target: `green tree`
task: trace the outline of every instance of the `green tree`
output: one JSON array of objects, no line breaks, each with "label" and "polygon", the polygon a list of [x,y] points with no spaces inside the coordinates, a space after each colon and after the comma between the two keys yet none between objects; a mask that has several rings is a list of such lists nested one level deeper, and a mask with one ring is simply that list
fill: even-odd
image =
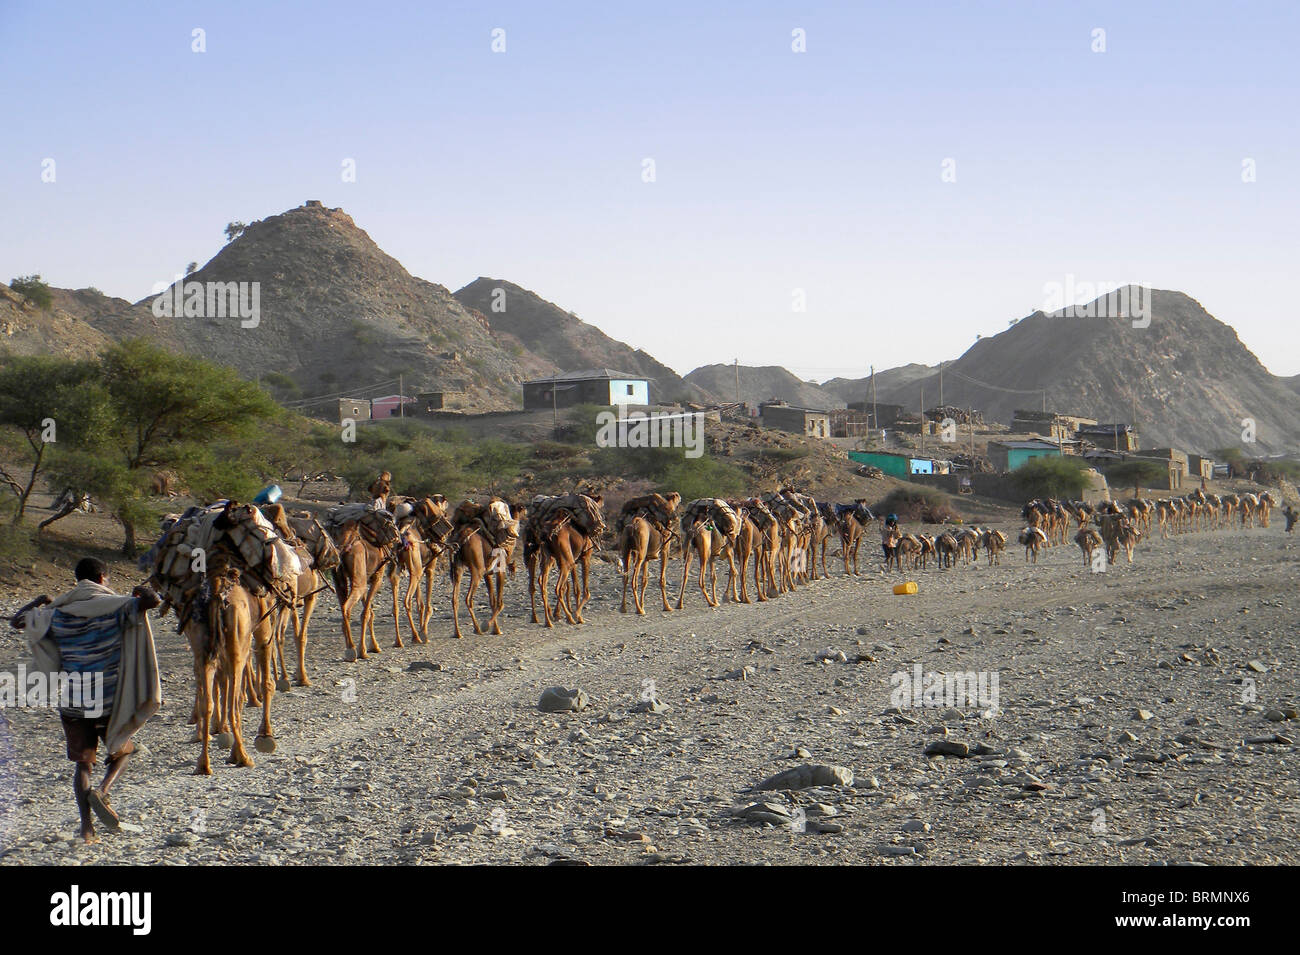
[{"label": "green tree", "polygon": [[1032,457],[1011,473],[1011,479],[1018,492],[1029,498],[1049,497],[1056,498],[1078,498],[1089,481],[1085,473],[1086,462],[1075,456],[1053,456]]},{"label": "green tree", "polygon": [[246,228],[246,224],[241,221],[231,221],[225,228],[224,232],[227,242],[232,241],[243,233]]},{"label": "green tree", "polygon": [[149,516],[148,498],[154,470],[169,468],[206,486],[212,494],[231,492],[210,479],[217,476],[230,480],[230,455],[221,453],[222,443],[256,435],[258,425],[275,418],[277,408],[268,395],[254,384],[240,379],[232,369],[217,366],[193,357],[173,354],[140,339],[114,344],[101,355],[98,372],[103,391],[102,426],[88,441],[82,462],[60,460],[60,469],[66,481],[106,503],[124,529],[123,554],[132,557],[136,550],[135,526]]},{"label": "green tree", "polygon": [[87,430],[95,428],[94,411],[98,404],[90,384],[96,372],[95,363],[50,356],[14,356],[6,359],[0,369],[0,423],[14,428],[21,437],[16,450],[22,462],[21,472],[12,474],[0,466],[0,479],[16,497],[15,524],[23,521],[30,496],[43,469],[48,463],[53,449],[61,442],[66,446],[84,442]]},{"label": "green tree", "polygon": [[1131,459],[1109,466],[1104,472],[1109,484],[1116,488],[1133,487],[1135,496],[1140,496],[1141,487],[1167,486],[1169,479],[1169,468],[1167,464],[1154,460]]},{"label": "green tree", "polygon": [[26,301],[42,309],[49,309],[52,304],[52,295],[49,285],[42,280],[40,274],[33,274],[28,276],[18,277],[11,280],[9,287],[15,292],[22,295]]}]

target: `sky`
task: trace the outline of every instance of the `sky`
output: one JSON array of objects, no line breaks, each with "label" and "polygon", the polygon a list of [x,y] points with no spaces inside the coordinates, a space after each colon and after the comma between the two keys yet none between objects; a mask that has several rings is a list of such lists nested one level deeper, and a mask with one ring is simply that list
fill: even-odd
[{"label": "sky", "polygon": [[1132,282],[1185,292],[1231,326],[1274,374],[1300,374],[1300,341],[1292,285],[1300,243],[1299,4],[1242,2],[808,3],[393,3],[375,2],[70,3],[0,0],[0,89],[10,110],[0,142],[0,280],[37,272],[56,287],[93,287],[133,301],[221,249],[226,222],[262,219],[314,199],[342,209],[412,273],[454,290],[482,275],[516,282],[683,372],[706,363],[781,364],[807,379],[865,375],[869,368],[950,359],[1044,304],[1053,286]]}]

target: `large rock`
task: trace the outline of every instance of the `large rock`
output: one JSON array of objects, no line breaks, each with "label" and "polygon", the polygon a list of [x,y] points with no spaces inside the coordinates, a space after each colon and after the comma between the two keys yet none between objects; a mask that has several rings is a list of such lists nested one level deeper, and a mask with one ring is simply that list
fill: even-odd
[{"label": "large rock", "polygon": [[848,768],[818,764],[804,764],[779,773],[764,780],[753,787],[757,791],[784,790],[799,790],[817,786],[852,786],[854,778],[852,771]]},{"label": "large rock", "polygon": [[582,690],[577,688],[570,690],[559,686],[547,688],[541,695],[538,705],[539,709],[544,712],[577,712],[586,708],[589,703],[588,697]]}]

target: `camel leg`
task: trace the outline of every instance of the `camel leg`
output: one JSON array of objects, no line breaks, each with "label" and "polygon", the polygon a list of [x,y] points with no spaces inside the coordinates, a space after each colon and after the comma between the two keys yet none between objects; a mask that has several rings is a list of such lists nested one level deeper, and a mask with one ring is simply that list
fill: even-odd
[{"label": "camel leg", "polygon": [[395,561],[389,565],[386,576],[391,589],[392,601],[392,609],[395,632],[394,648],[400,648],[404,646],[400,633],[399,596],[401,568],[399,562]]},{"label": "camel leg", "polygon": [[307,674],[305,663],[308,627],[318,599],[318,594],[313,593],[304,598],[301,615],[295,614],[295,631],[297,647],[297,672],[296,683],[300,686],[310,686],[311,682]]},{"label": "camel leg", "polygon": [[473,601],[481,579],[480,571],[475,567],[470,567],[470,578],[466,598],[466,604],[467,610],[476,634],[482,635],[484,632],[478,621],[474,612]]},{"label": "camel leg", "polygon": [[500,610],[503,605],[503,597],[504,579],[502,574],[490,572],[485,575],[484,581],[489,607],[491,614],[487,624],[494,635],[501,635],[502,631],[498,619]]},{"label": "camel leg", "polygon": [[383,582],[383,572],[377,570],[368,582],[363,600],[362,621],[362,632],[358,655],[358,659],[366,659],[367,655],[366,646],[369,642],[370,652],[377,654],[382,652],[378,644],[374,628],[374,610],[373,603]]},{"label": "camel leg", "polygon": [[535,552],[525,562],[529,575],[529,589],[531,616],[531,623],[536,624],[539,622],[536,615],[536,592],[537,580],[539,572],[538,561],[538,557]]},{"label": "camel leg", "polygon": [[413,614],[413,603],[417,612],[419,611],[419,580],[423,575],[422,568],[414,568],[410,575],[404,599],[404,610],[412,635],[413,642],[420,644],[425,642],[418,627],[417,628]]},{"label": "camel leg", "polygon": [[460,640],[463,636],[459,624],[459,616],[458,612],[460,600],[460,588],[462,573],[462,565],[453,557],[452,574],[452,602],[454,633],[455,638]]},{"label": "camel leg", "polygon": [[194,775],[211,775],[210,750],[210,725],[213,709],[214,677],[217,663],[216,659],[203,659],[203,649],[195,653],[194,665],[197,694],[196,700],[197,708],[196,737],[201,744],[201,751]]},{"label": "camel leg", "polygon": [[684,595],[689,577],[689,572],[693,547],[692,542],[687,542],[683,549],[683,577],[678,599],[676,605],[677,609],[683,609]]},{"label": "camel leg", "polygon": [[227,647],[226,659],[229,688],[226,695],[229,725],[233,740],[227,762],[235,766],[253,767],[254,763],[244,747],[242,735],[242,713],[244,702],[245,676],[250,655],[250,648],[238,634],[226,633],[224,641]]},{"label": "camel leg", "polygon": [[262,719],[258,734],[255,740],[255,747],[261,752],[272,752],[276,749],[270,715],[272,702],[275,691],[275,683],[271,660],[273,635],[268,624],[264,622],[253,633],[254,649],[260,662],[263,675],[262,696]]},{"label": "camel leg", "polygon": [[[620,610],[621,613],[627,613],[627,600],[629,584],[629,578],[632,578],[633,597],[635,602],[636,572],[633,568],[630,558],[630,554],[623,554],[623,581],[622,598]],[[639,562],[636,567],[639,569]]]},{"label": "camel leg", "polygon": [[668,601],[666,581],[667,575],[668,546],[666,544],[660,553],[659,568],[659,581],[664,612],[671,612],[672,608]]}]

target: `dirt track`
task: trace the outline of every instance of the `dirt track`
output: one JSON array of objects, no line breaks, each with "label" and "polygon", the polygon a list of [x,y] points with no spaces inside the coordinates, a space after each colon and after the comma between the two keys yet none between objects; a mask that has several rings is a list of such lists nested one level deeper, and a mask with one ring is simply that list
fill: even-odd
[{"label": "dirt track", "polygon": [[[707,609],[689,588],[686,610],[663,615],[649,590],[645,618],[618,614],[618,577],[601,564],[585,626],[548,631],[528,624],[526,583],[521,575],[509,585],[504,636],[452,640],[443,581],[428,646],[393,650],[388,610],[379,617],[384,653],[363,663],[344,663],[333,602],[319,611],[308,650],[314,686],[276,695],[273,714],[280,748],[252,769],[232,769],[214,749],[214,777],[191,777],[197,750],[186,722],[193,689],[188,651],[167,620],[156,625],[168,705],[137,739],[145,745],[114,794],[121,817],[142,831],[104,834],[98,847],[77,844],[69,772],[56,716],[51,711],[8,711],[9,731],[0,728],[0,767],[18,800],[0,819],[2,862],[257,863],[530,862],[567,858],[591,862],[798,863],[1294,863],[1300,860],[1300,791],[1294,742],[1244,744],[1254,737],[1297,738],[1295,722],[1270,723],[1264,711],[1299,703],[1296,627],[1300,547],[1275,521],[1272,529],[1204,533],[1142,543],[1132,565],[1091,574],[1074,547],[1050,549],[1031,567],[1014,545],[999,566],[918,572],[919,595],[895,598],[874,557],[862,579],[823,580],[763,605]],[[1001,713],[985,717],[977,707],[891,711],[891,675],[919,663],[927,671],[997,672]],[[803,812],[804,826],[745,824],[730,812],[760,798],[740,792],[766,776],[805,763],[848,767],[854,786],[761,794],[766,801]],[[593,701],[583,713],[546,714],[536,706],[543,688],[581,687]],[[928,758],[923,747],[942,738],[996,749],[990,756]],[[671,709],[663,715],[630,712],[650,686]],[[0,637],[0,669],[13,672],[20,642],[8,631]],[[1242,703],[1246,678],[1256,681],[1257,703]],[[433,661],[443,669],[407,671],[412,661]],[[828,648],[855,662],[817,661]],[[256,723],[250,710],[244,730],[250,744]],[[17,755],[3,766],[7,734]],[[746,680],[723,678],[747,666]]]}]

